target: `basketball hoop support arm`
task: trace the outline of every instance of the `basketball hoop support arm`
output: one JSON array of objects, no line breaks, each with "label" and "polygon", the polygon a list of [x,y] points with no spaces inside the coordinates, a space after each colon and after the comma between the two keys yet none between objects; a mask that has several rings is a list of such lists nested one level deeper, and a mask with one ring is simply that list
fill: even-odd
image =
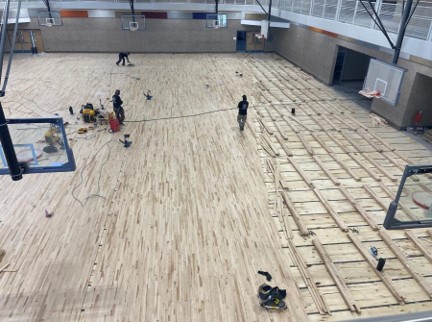
[{"label": "basketball hoop support arm", "polygon": [[[395,46],[395,50],[392,61],[393,64],[397,64],[399,58],[403,40],[407,26],[408,23],[412,15],[411,13],[411,9],[413,1],[414,0],[407,0],[406,5],[404,9],[403,14],[398,33],[398,37]],[[414,11],[416,7],[414,7],[413,13]]]},{"label": "basketball hoop support arm", "polygon": [[259,0],[256,0],[256,1],[264,12],[265,14],[269,14],[267,12],[262,5]]},{"label": "basketball hoop support arm", "polygon": [[45,5],[47,8],[49,16],[49,18],[53,18],[52,17],[50,6],[49,0],[42,0]]},{"label": "basketball hoop support arm", "polygon": [[[9,170],[13,181],[17,181],[22,179],[22,170],[18,162],[8,127],[7,122],[2,106],[0,101],[0,140],[5,157],[8,164]],[[4,55],[5,39],[9,10],[10,0],[7,0],[3,14],[3,21],[1,38],[0,43],[0,80],[1,78],[2,68]],[[7,71],[5,77],[5,81],[2,88],[0,92],[0,97],[4,97],[5,94],[8,77],[10,70],[13,54],[17,28],[21,3],[21,1],[19,1],[15,24],[14,31],[13,41],[11,45],[11,53],[9,60]]]},{"label": "basketball hoop support arm", "polygon": [[413,10],[411,10],[412,6],[413,0],[407,0],[406,5],[402,7],[402,16],[398,32],[396,44],[391,40],[382,22],[371,1],[372,0],[367,0],[371,8],[372,14],[363,2],[364,0],[360,0],[361,4],[365,10],[369,15],[373,21],[389,42],[390,46],[394,51],[392,62],[396,66],[399,58],[403,40],[407,26],[420,0],[417,0]]},{"label": "basketball hoop support arm", "polygon": [[131,9],[132,17],[132,21],[135,22],[135,13],[134,4],[134,0],[129,0],[130,7]]},{"label": "basketball hoop support arm", "polygon": [[[269,3],[268,21],[267,33],[266,38],[268,38],[268,34],[270,31],[271,15],[272,4],[272,0],[270,0]],[[266,42],[265,41],[264,46],[266,46]]]},{"label": "basketball hoop support arm", "polygon": [[8,164],[9,170],[13,181],[17,181],[22,179],[22,170],[18,162],[11,138],[2,106],[0,101],[0,140],[6,160]]},{"label": "basketball hoop support arm", "polygon": [[[271,31],[270,30],[271,16],[272,0],[269,1],[269,5],[268,14],[267,12],[264,8],[259,1],[260,0],[256,0],[256,1],[260,6],[264,12],[264,13],[268,15],[268,25],[267,30],[268,30],[267,32]],[[264,48],[265,50],[266,43],[265,41],[264,44]]]}]

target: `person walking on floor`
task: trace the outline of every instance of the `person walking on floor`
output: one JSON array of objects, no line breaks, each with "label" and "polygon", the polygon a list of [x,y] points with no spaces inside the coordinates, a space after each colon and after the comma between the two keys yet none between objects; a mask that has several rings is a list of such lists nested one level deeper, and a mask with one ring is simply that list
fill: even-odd
[{"label": "person walking on floor", "polygon": [[238,108],[239,110],[237,118],[237,122],[239,123],[240,131],[243,131],[247,118],[247,111],[249,104],[247,100],[247,96],[245,95],[242,96],[243,100],[238,103]]},{"label": "person walking on floor", "polygon": [[112,97],[113,107],[114,112],[120,124],[122,125],[124,124],[123,122],[125,118],[124,110],[122,106],[123,102],[120,97],[120,90],[117,89]]},{"label": "person walking on floor", "polygon": [[122,60],[122,64],[123,66],[125,65],[125,61],[126,59],[129,65],[130,63],[130,62],[128,58],[128,57],[130,54],[130,52],[120,52],[119,54],[119,58],[117,62],[116,61],[116,65],[120,65],[119,64]]}]

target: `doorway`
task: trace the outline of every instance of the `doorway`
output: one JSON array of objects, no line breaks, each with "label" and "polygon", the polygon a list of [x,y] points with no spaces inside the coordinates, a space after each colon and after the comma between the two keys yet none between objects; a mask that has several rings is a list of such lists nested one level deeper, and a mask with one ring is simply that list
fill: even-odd
[{"label": "doorway", "polygon": [[345,59],[345,51],[341,51],[339,47],[339,51],[338,51],[336,60],[335,65],[333,77],[333,83],[335,83],[340,82],[343,69],[343,67]]},{"label": "doorway", "polygon": [[334,69],[332,83],[333,88],[337,91],[349,98],[356,99],[363,98],[357,101],[362,107],[368,110],[370,109],[372,100],[365,98],[359,94],[359,91],[363,89],[364,82],[366,77],[371,57],[362,53],[340,46],[339,46]]},{"label": "doorway", "polygon": [[242,52],[246,51],[246,31],[237,31],[236,44],[236,51],[238,52]]},{"label": "doorway", "polygon": [[365,54],[344,47],[340,46],[339,47],[336,59],[333,77],[333,83],[356,82],[363,82],[367,74],[369,63],[371,57]]}]

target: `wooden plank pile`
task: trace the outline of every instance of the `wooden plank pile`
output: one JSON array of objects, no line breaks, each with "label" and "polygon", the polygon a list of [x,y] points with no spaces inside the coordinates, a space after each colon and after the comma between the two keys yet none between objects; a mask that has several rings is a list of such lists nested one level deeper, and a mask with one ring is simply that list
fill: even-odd
[{"label": "wooden plank pile", "polygon": [[423,138],[430,143],[432,143],[432,130],[426,130],[423,135]]}]

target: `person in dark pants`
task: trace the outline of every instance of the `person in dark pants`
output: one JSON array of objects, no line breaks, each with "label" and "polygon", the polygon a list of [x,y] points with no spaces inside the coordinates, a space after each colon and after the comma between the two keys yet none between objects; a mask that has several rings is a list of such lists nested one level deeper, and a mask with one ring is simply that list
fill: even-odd
[{"label": "person in dark pants", "polygon": [[242,96],[243,100],[238,103],[238,107],[239,111],[237,118],[237,122],[239,123],[240,129],[242,131],[244,130],[244,126],[246,122],[247,118],[247,111],[249,104],[247,100],[247,96],[245,95]]},{"label": "person in dark pants", "polygon": [[118,66],[121,61],[122,61],[122,65],[124,66],[125,65],[125,61],[126,59],[129,65],[130,63],[130,62],[128,58],[128,57],[130,54],[130,52],[120,52],[119,55],[119,59],[116,63]]},{"label": "person in dark pants", "polygon": [[125,118],[124,110],[122,106],[123,102],[120,97],[120,90],[117,89],[112,97],[113,107],[114,112],[120,124],[122,125],[124,124],[123,122]]}]

